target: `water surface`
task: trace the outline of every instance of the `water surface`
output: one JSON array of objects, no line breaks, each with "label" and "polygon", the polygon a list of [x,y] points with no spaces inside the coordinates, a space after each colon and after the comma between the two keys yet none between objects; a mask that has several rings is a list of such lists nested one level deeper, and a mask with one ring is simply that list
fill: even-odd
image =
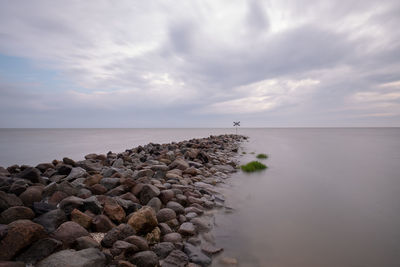
[{"label": "water surface", "polygon": [[[240,131],[250,136],[249,142],[243,145],[243,150],[248,153],[241,158],[242,163],[255,159],[249,152],[268,153],[271,157],[264,162],[270,167],[267,171],[248,175],[240,172],[234,175],[225,187],[228,204],[235,208],[235,212],[226,215],[222,210],[216,217],[217,226],[215,230],[217,244],[225,248],[223,256],[237,257],[241,266],[306,267],[316,266],[335,267],[400,266],[400,129],[247,129]],[[214,266],[219,266],[218,261],[214,261]]]}]

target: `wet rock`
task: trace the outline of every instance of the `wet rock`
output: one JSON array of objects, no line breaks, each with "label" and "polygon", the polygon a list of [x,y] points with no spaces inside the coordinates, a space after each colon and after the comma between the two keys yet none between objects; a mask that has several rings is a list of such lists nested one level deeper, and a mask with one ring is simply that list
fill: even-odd
[{"label": "wet rock", "polygon": [[19,178],[21,178],[29,180],[34,183],[38,183],[40,179],[40,175],[41,173],[38,169],[31,167],[29,167],[25,169],[16,176]]},{"label": "wet rock", "polygon": [[77,251],[70,249],[61,251],[53,254],[38,263],[36,267],[57,267],[61,266],[76,267],[91,267],[89,266],[104,267],[106,264],[106,258],[104,254],[100,250],[96,248],[90,248]]},{"label": "wet rock", "polygon": [[41,225],[45,228],[48,233],[50,233],[54,231],[63,223],[68,220],[67,219],[66,214],[61,210],[60,209],[56,209],[48,212],[34,219],[34,223],[35,222]]},{"label": "wet rock", "polygon": [[220,259],[219,262],[224,265],[231,266],[236,266],[238,263],[237,259],[228,257],[224,257]]},{"label": "wet rock", "polygon": [[235,168],[234,168],[230,165],[214,165],[213,167],[219,171],[225,173],[231,173],[236,171]]},{"label": "wet rock", "polygon": [[166,258],[170,253],[171,251],[175,249],[175,246],[170,242],[162,242],[153,246],[152,250],[156,253],[159,258],[162,259]]},{"label": "wet rock", "polygon": [[133,213],[128,222],[128,224],[132,226],[138,234],[139,233],[146,233],[153,230],[158,224],[158,223],[155,212],[154,211],[151,207],[144,206],[139,210]]},{"label": "wet rock", "polygon": [[62,247],[62,242],[59,241],[55,239],[49,238],[44,238],[36,242],[25,251],[19,255],[16,259],[16,260],[26,262],[24,263],[30,264],[34,264],[39,261],[45,258],[51,254],[61,249]]},{"label": "wet rock", "polygon": [[0,267],[24,267],[26,266],[24,262],[17,261],[19,262],[13,261],[0,261]]},{"label": "wet rock", "polygon": [[90,248],[100,248],[100,244],[91,237],[89,236],[81,236],[83,237],[79,237],[74,241],[73,246],[76,250],[80,250]]},{"label": "wet rock", "polygon": [[134,245],[138,248],[139,251],[144,251],[149,250],[149,248],[148,243],[146,239],[140,236],[133,235],[124,239],[124,241],[128,242]]},{"label": "wet rock", "polygon": [[138,267],[153,267],[158,265],[158,258],[156,254],[154,252],[150,251],[143,251],[137,253],[128,260]]},{"label": "wet rock", "polygon": [[122,222],[125,219],[126,215],[125,211],[124,210],[114,199],[108,198],[105,202],[104,208],[104,212],[110,219],[118,222]]},{"label": "wet rock", "polygon": [[184,247],[184,251],[188,256],[191,262],[198,264],[201,266],[207,266],[211,264],[211,258],[207,256],[203,253],[201,251],[198,247],[193,246],[192,244],[186,243],[185,243]]},{"label": "wet rock", "polygon": [[103,215],[96,215],[92,220],[92,227],[96,232],[100,232],[105,233],[112,229],[115,226],[107,216]]},{"label": "wet rock", "polygon": [[173,232],[165,235],[164,234],[163,240],[164,242],[168,242],[177,243],[182,242],[182,236],[178,233]]},{"label": "wet rock", "polygon": [[125,224],[121,224],[116,227],[107,232],[107,233],[104,237],[101,243],[104,247],[112,247],[114,243],[118,240],[122,240],[126,238],[135,234],[135,230],[129,225]]},{"label": "wet rock", "polygon": [[173,250],[164,261],[161,266],[162,267],[185,267],[188,263],[189,259],[187,255],[183,252],[179,250]]},{"label": "wet rock", "polygon": [[28,207],[20,206],[15,206],[9,208],[1,213],[0,218],[0,223],[4,224],[8,224],[14,221],[21,219],[26,219],[30,220],[34,218],[35,216],[34,212],[29,208]]},{"label": "wet rock", "polygon": [[201,250],[205,253],[210,255],[219,253],[219,252],[223,251],[223,248],[216,247],[213,245],[207,242],[208,243],[203,243],[201,246]]},{"label": "wet rock", "polygon": [[73,167],[71,171],[65,179],[68,181],[71,181],[78,178],[83,177],[86,175],[86,170],[80,167],[75,167],[74,169]]},{"label": "wet rock", "polygon": [[71,213],[71,221],[78,223],[78,224],[87,229],[89,229],[91,225],[92,219],[92,217],[91,217],[77,209],[74,209]]},{"label": "wet rock", "polygon": [[7,234],[0,242],[0,260],[10,260],[22,250],[30,245],[34,242],[42,238],[46,237],[46,232],[44,228],[40,225],[33,222],[29,220],[18,220],[9,224],[7,230]]},{"label": "wet rock", "polygon": [[156,213],[161,209],[162,204],[159,198],[155,197],[153,197],[147,204],[146,206],[149,206],[153,208]]},{"label": "wet rock", "polygon": [[142,205],[146,205],[153,197],[157,197],[160,193],[160,190],[156,187],[152,185],[148,184],[145,184],[140,192],[140,201]]},{"label": "wet rock", "polygon": [[180,225],[178,232],[179,233],[184,236],[191,236],[196,234],[196,230],[194,225],[193,224],[189,222],[186,222]]},{"label": "wet rock", "polygon": [[74,196],[70,196],[62,200],[59,205],[60,209],[64,211],[67,214],[65,215],[70,215],[73,210],[75,209],[79,209],[83,206],[84,202],[84,200],[80,198]]},{"label": "wet rock", "polygon": [[191,220],[191,221],[195,226],[197,231],[201,232],[202,231],[207,231],[211,230],[212,226],[210,222],[206,218],[202,218],[198,217]]},{"label": "wet rock", "polygon": [[176,214],[184,214],[185,212],[185,211],[184,207],[180,204],[176,202],[172,201],[171,201],[167,203],[166,207],[175,211]]},{"label": "wet rock", "polygon": [[59,226],[56,231],[53,232],[52,236],[63,243],[64,248],[70,247],[75,240],[79,237],[85,236],[89,236],[89,234],[87,230],[80,225],[76,223],[71,221],[67,221]]}]

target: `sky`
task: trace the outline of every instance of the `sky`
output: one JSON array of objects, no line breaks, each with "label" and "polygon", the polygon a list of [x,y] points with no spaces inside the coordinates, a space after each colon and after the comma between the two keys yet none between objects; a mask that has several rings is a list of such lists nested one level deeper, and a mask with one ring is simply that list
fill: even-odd
[{"label": "sky", "polygon": [[24,128],[113,127],[131,128],[154,127],[231,127],[233,121],[241,121],[241,127],[400,127],[400,0],[333,1],[329,0],[269,0],[204,0],[116,1],[94,0],[82,1],[0,0],[0,128],[20,127]]}]

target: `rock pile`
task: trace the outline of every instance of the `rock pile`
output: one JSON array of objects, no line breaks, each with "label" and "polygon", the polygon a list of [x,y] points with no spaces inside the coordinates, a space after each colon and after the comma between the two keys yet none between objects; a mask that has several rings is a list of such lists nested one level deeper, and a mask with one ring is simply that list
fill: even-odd
[{"label": "rock pile", "polygon": [[213,225],[202,216],[209,209],[223,206],[224,198],[213,190],[213,186],[221,182],[232,172],[236,172],[237,164],[233,159],[237,152],[239,143],[244,137],[236,135],[222,135],[168,144],[150,144],[130,149],[118,154],[110,152],[105,155],[92,154],[86,155],[84,160],[76,161],[68,158],[40,164],[35,167],[14,165],[7,168],[0,167],[0,266],[37,266],[41,267],[64,266],[78,267],[89,266],[119,266],[123,267],[136,266],[140,267],[155,266],[206,266],[211,263],[212,255],[222,250],[197,237],[200,232],[209,230]]}]

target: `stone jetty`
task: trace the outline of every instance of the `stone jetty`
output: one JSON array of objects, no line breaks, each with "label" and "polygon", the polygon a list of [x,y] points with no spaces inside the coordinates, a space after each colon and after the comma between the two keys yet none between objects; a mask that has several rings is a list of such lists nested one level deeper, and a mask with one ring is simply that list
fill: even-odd
[{"label": "stone jetty", "polygon": [[221,135],[166,144],[156,144],[152,143],[127,150],[121,153],[93,154],[86,155],[84,160],[76,161],[68,158],[40,164],[35,167],[24,165],[14,165],[7,168],[0,167],[0,266],[31,266],[46,267],[65,266],[74,267],[101,266],[137,267],[207,266],[211,264],[212,256],[220,252],[223,248],[216,247],[211,238],[205,239],[200,236],[212,228],[212,222],[207,215],[210,210],[224,206],[224,198],[214,187],[238,169],[235,159],[240,143],[245,137],[237,135]]}]

